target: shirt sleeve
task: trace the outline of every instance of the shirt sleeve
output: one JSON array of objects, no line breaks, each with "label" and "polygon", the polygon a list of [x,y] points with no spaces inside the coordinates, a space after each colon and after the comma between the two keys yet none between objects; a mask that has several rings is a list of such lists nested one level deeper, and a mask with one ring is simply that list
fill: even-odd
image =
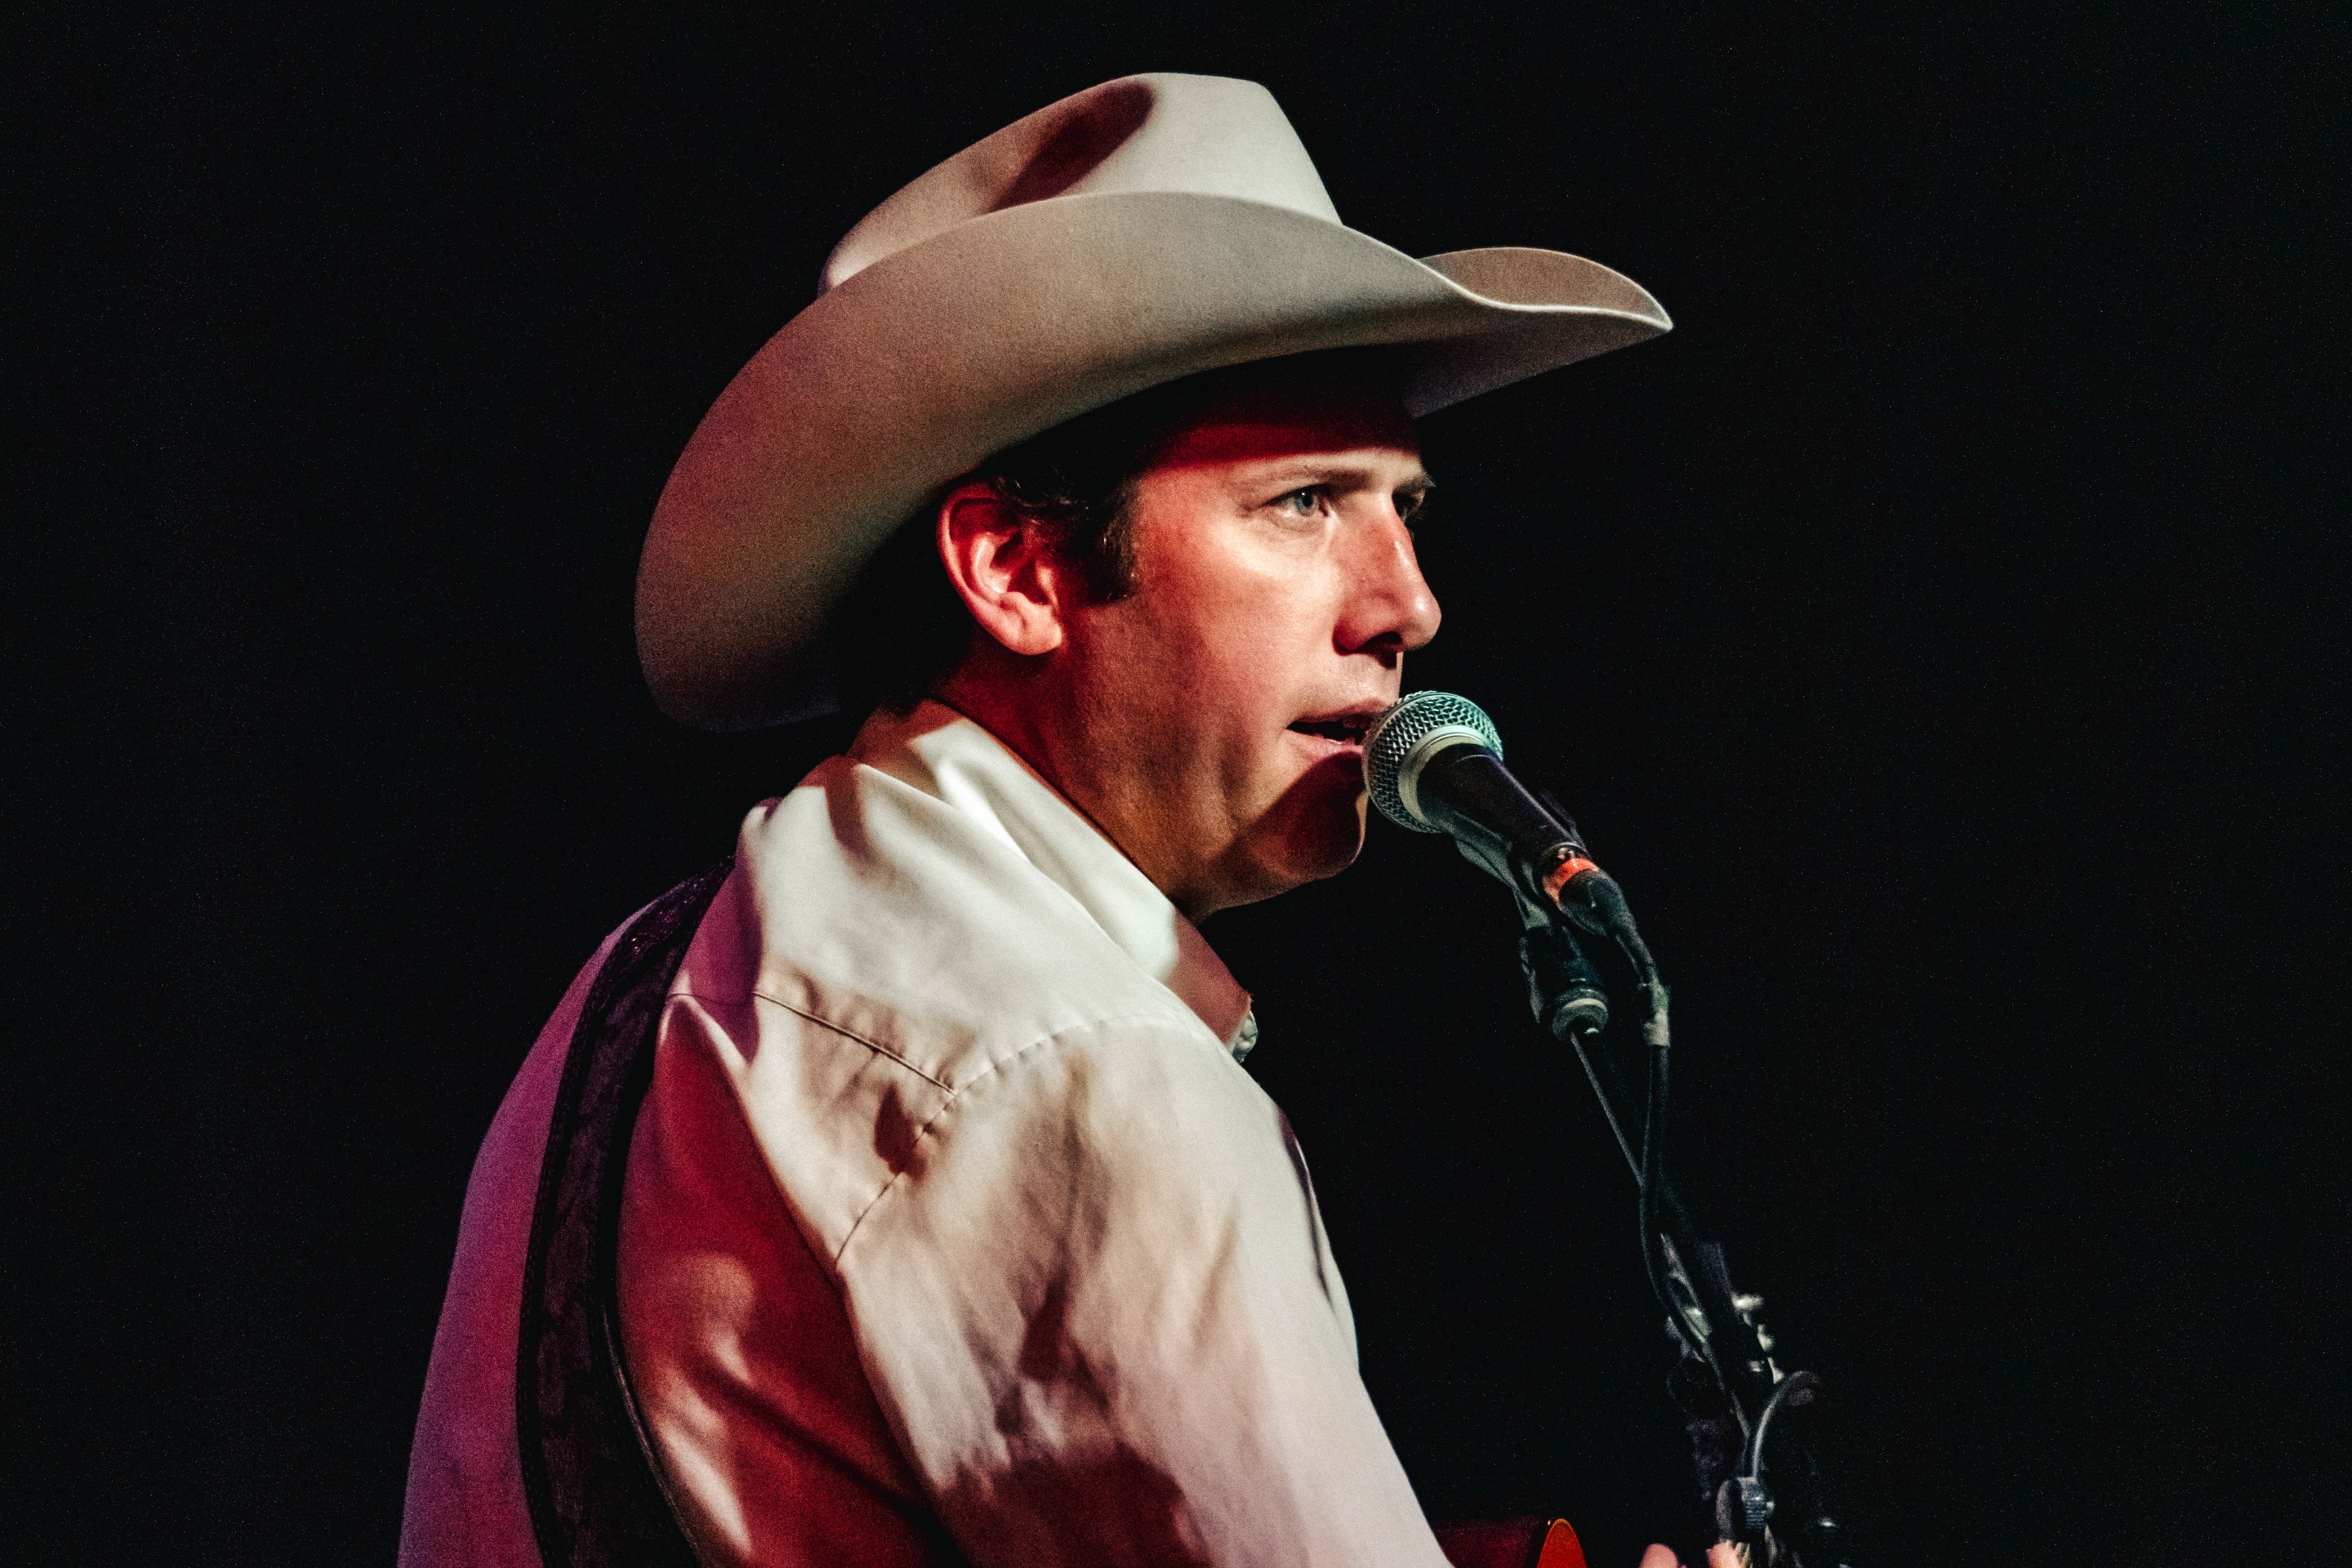
[{"label": "shirt sleeve", "polygon": [[1160,1019],[1097,1024],[1033,1045],[962,1088],[919,1134],[898,1177],[860,1219],[838,1257],[840,1279],[869,1377],[903,1447],[959,1545],[980,1565],[1183,1564],[1444,1568],[1442,1556],[1358,1373],[1346,1306],[1309,1190],[1277,1109],[1213,1042]]}]

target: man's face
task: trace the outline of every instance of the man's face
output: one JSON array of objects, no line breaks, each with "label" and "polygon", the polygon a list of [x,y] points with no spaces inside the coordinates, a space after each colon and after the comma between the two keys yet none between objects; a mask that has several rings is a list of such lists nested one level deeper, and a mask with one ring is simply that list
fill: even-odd
[{"label": "man's face", "polygon": [[1058,681],[1075,721],[1050,765],[1057,782],[1190,916],[1255,900],[1344,869],[1360,849],[1364,822],[1360,740],[1371,719],[1399,696],[1402,656],[1434,635],[1440,612],[1419,570],[1408,522],[1428,487],[1412,424],[1393,394],[1344,382],[1277,376],[1252,380],[1190,421],[1136,484],[1132,506],[1133,592],[1067,610]]}]

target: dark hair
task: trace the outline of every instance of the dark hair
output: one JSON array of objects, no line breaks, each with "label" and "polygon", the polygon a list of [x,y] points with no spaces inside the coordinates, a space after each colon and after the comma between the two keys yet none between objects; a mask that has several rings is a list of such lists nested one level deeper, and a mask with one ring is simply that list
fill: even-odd
[{"label": "dark hair", "polygon": [[[1371,375],[1395,384],[1400,372],[1391,357],[1379,351],[1349,350],[1252,363],[1190,377],[1109,404],[998,453],[964,478],[988,483],[1022,514],[1047,528],[1055,547],[1080,564],[1097,601],[1115,601],[1133,589],[1131,505],[1136,484],[1171,438],[1244,376],[1265,374],[1271,362],[1289,374]],[[903,522],[863,569],[835,611],[834,637],[845,708],[854,713],[882,706],[904,712],[960,665],[979,629],[946,575],[935,544],[935,500]]]}]

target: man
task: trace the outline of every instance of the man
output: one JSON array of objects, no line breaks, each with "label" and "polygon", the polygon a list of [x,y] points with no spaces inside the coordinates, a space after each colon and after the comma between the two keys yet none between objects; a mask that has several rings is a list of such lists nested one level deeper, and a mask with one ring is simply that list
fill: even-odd
[{"label": "man", "polygon": [[[659,1003],[642,1110],[615,1123],[612,1355],[666,1512],[700,1562],[733,1564],[1444,1563],[1357,1373],[1349,1309],[1296,1142],[1238,1061],[1255,1038],[1247,998],[1196,931],[1201,918],[1339,871],[1361,843],[1360,735],[1440,620],[1409,527],[1426,489],[1411,420],[1435,406],[1666,329],[1649,296],[1604,268],[1546,251],[1478,251],[1418,262],[1341,226],[1279,109],[1251,83],[1161,75],[1111,82],[1029,117],[929,173],[861,222],[827,263],[824,292],[746,366],[698,429],[657,508],[639,581],[639,643],[655,692],[675,715],[713,727],[772,722],[808,707],[818,636],[830,625],[842,685],[877,705],[851,751],[753,812]],[[610,989],[599,954],[526,1062],[477,1164],[417,1436],[401,1555],[406,1564],[604,1561],[544,1501],[581,1403],[532,1339],[550,1273],[546,1219],[573,1153],[571,1089]]]}]

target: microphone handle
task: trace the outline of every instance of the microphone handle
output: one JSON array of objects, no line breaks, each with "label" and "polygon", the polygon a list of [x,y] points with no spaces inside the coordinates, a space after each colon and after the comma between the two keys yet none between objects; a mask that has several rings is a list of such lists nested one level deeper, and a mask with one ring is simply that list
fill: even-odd
[{"label": "microphone handle", "polygon": [[1606,934],[1608,923],[1580,895],[1598,871],[1572,826],[1560,820],[1509,772],[1498,755],[1482,745],[1466,743],[1447,748],[1424,763],[1415,783],[1416,802],[1423,816],[1454,837],[1465,854],[1541,907],[1556,909],[1592,934]]}]

